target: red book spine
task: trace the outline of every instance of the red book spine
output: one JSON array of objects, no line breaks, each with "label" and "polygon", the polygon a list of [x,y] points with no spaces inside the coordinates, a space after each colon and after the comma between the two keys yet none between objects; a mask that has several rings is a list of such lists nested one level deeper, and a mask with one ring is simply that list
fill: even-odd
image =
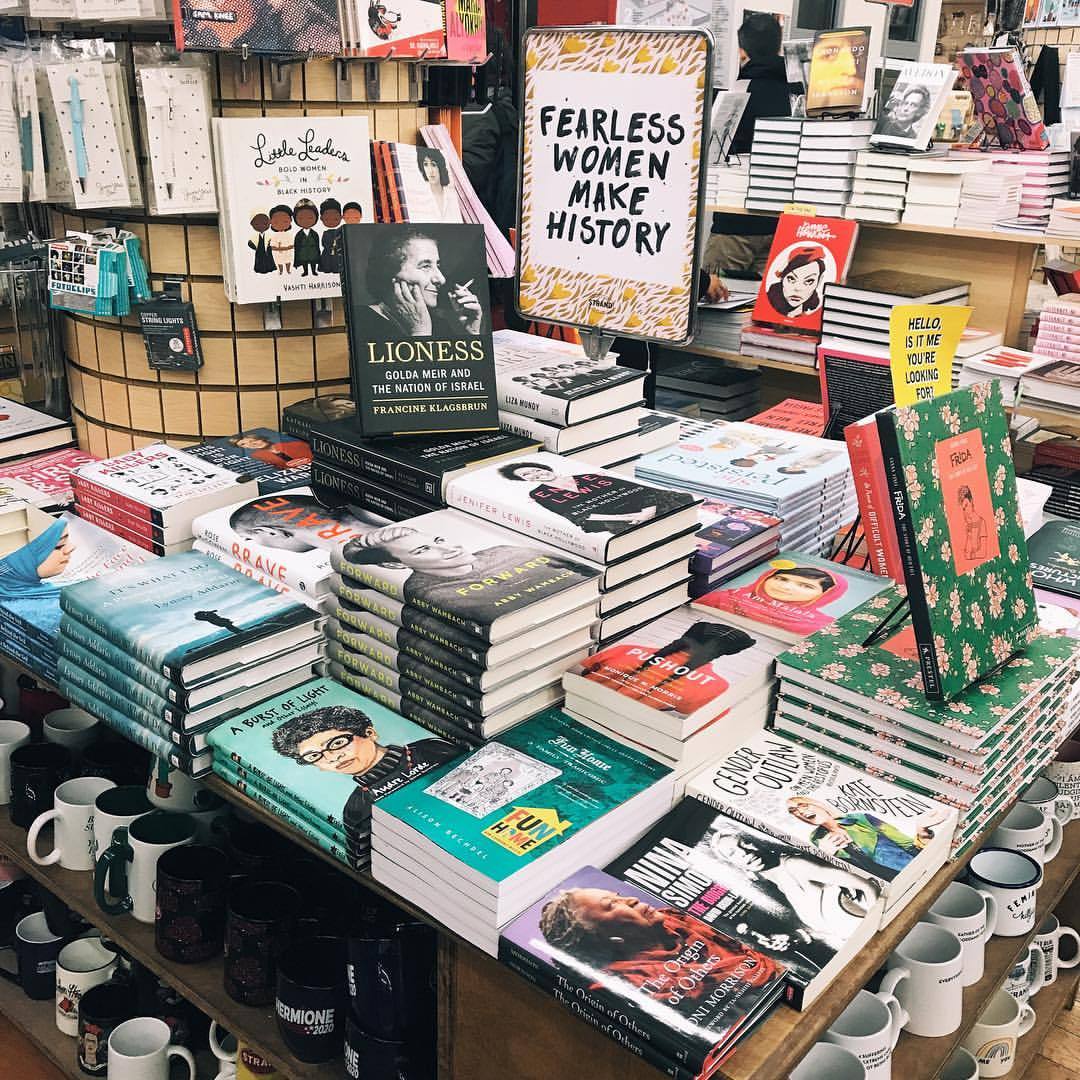
[{"label": "red book spine", "polygon": [[887,481],[876,424],[871,423],[862,425],[851,425],[844,430],[850,458],[866,546],[870,557],[870,570],[879,575],[889,577],[896,581],[903,581],[903,570],[895,527],[888,501]]},{"label": "red book spine", "polygon": [[409,221],[404,192],[401,182],[400,168],[398,163],[396,146],[388,142],[383,142],[381,146],[385,161],[385,170],[386,184],[391,211],[391,220],[396,223]]},{"label": "red book spine", "polygon": [[124,529],[144,537],[149,541],[161,540],[161,536],[155,536],[155,528],[147,519],[138,518],[108,501],[85,491],[77,493],[76,506],[80,511],[84,508],[96,515],[108,518]]},{"label": "red book spine", "polygon": [[388,210],[386,203],[385,182],[381,154],[379,150],[380,144],[378,140],[372,140],[370,144],[373,182],[373,193],[375,201],[375,218],[378,223],[389,223]]},{"label": "red book spine", "polygon": [[115,508],[122,510],[136,518],[154,524],[161,524],[158,512],[128,496],[116,492],[96,482],[84,478],[75,473],[72,477],[72,485],[77,499],[84,493],[102,500]]},{"label": "red book spine", "polygon": [[181,52],[185,50],[185,37],[183,24],[182,7],[182,0],[172,0],[171,6],[174,29],[174,39],[177,50]]},{"label": "red book spine", "polygon": [[120,525],[110,518],[90,510],[81,504],[76,504],[75,509],[81,518],[121,538],[138,547],[159,555],[164,554],[164,550],[151,540]]}]

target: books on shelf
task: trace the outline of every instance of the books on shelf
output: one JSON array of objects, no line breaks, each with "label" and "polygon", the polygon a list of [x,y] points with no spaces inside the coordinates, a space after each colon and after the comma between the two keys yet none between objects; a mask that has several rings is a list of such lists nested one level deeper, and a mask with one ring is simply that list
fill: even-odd
[{"label": "books on shelf", "polygon": [[12,462],[43,451],[74,445],[74,432],[70,423],[7,398],[0,398],[0,463]]},{"label": "books on shelf", "polygon": [[958,386],[968,386],[992,378],[1000,385],[1003,402],[1010,406],[1016,403],[1022,376],[1029,374],[1035,369],[1047,363],[1045,358],[1036,357],[1033,353],[1000,345],[964,358],[958,373]]},{"label": "books on shelf", "polygon": [[769,547],[776,548],[779,542],[781,519],[747,508],[715,500],[707,500],[699,505],[698,512],[701,526],[696,535],[696,550],[691,558],[691,568],[695,575],[710,576],[740,564],[751,554],[767,549],[759,558],[771,553]]},{"label": "books on shelf", "polygon": [[185,453],[217,465],[245,478],[257,480],[260,494],[266,494],[308,484],[310,480],[311,447],[306,441],[289,437],[281,432],[264,428],[252,428],[234,435],[210,439],[196,445],[185,448]]}]

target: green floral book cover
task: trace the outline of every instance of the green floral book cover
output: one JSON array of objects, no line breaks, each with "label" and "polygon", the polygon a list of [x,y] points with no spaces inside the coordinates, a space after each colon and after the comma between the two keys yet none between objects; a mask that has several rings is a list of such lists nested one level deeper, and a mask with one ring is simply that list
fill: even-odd
[{"label": "green floral book cover", "polygon": [[926,697],[948,701],[1026,647],[1038,624],[1022,518],[1019,512],[1008,427],[997,381],[970,386],[910,407],[889,409],[876,414]]}]

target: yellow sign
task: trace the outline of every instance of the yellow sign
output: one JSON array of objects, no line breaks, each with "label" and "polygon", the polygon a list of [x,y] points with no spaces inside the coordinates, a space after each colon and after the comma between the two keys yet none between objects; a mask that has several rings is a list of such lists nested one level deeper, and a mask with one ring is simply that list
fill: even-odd
[{"label": "yellow sign", "polygon": [[782,213],[787,213],[813,217],[818,216],[816,206],[810,204],[793,202],[784,205]]},{"label": "yellow sign", "polygon": [[926,304],[894,306],[890,313],[890,364],[895,404],[906,407],[951,391],[952,364],[957,346],[972,312],[971,307]]},{"label": "yellow sign", "polygon": [[511,811],[483,831],[483,835],[495,841],[514,854],[523,855],[554,837],[561,835],[572,823],[568,820],[561,820],[555,809],[522,807],[514,806]]}]

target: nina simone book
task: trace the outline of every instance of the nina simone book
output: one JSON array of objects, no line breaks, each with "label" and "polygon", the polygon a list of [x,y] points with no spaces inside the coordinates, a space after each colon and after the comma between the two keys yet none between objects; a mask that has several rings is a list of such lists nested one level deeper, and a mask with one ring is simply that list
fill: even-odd
[{"label": "nina simone book", "polygon": [[484,236],[482,226],[461,224],[371,224],[344,230],[345,301],[353,398],[357,406],[356,422],[363,436],[371,436],[499,429]]}]

